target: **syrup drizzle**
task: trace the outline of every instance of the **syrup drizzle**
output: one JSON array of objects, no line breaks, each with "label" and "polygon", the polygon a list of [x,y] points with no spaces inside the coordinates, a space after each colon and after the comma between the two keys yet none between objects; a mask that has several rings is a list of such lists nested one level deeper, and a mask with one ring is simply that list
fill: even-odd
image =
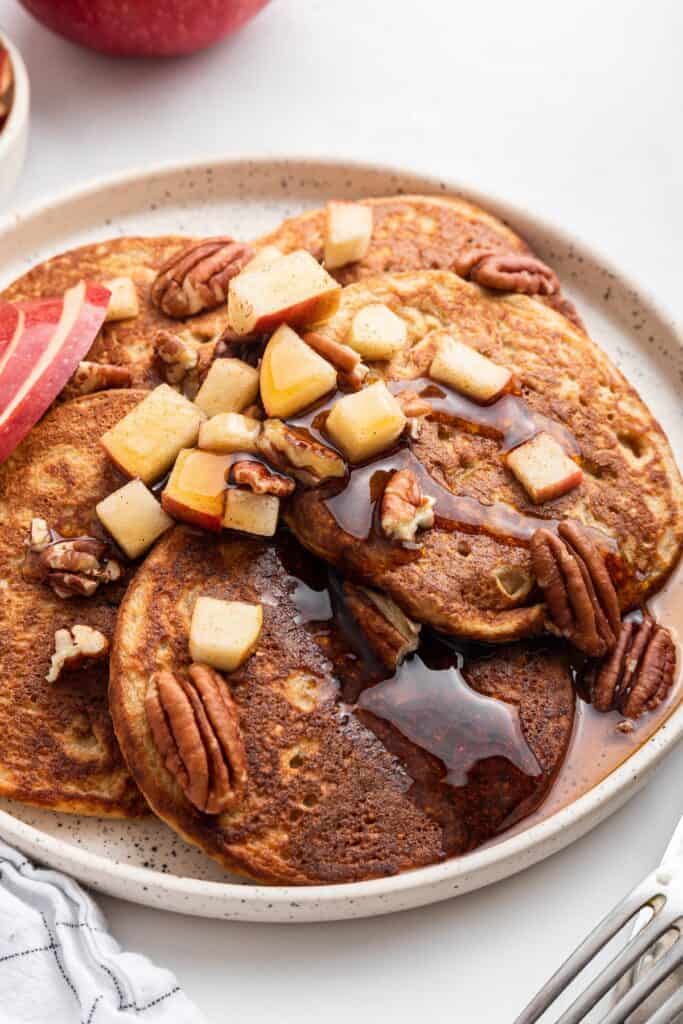
[{"label": "syrup drizzle", "polygon": [[[422,646],[391,676],[368,647],[366,638],[345,606],[340,576],[309,557],[290,537],[278,541],[278,553],[289,578],[288,588],[299,620],[316,635],[340,634],[342,657],[334,662],[341,688],[341,715],[355,714],[399,759],[415,782],[407,794],[444,828],[444,854],[453,853],[456,845],[449,839],[447,807],[451,801],[466,800],[480,767],[502,758],[521,781],[518,803],[486,842],[494,842],[543,821],[596,786],[650,738],[679,703],[683,673],[679,665],[678,679],[667,700],[655,711],[640,718],[630,734],[618,730],[623,718],[617,711],[606,714],[595,711],[582,687],[583,660],[575,658],[572,667],[576,696],[574,727],[567,754],[555,777],[545,780],[523,733],[515,706],[481,695],[468,684],[465,675],[469,661],[496,654],[497,648],[438,636],[426,630]],[[679,570],[653,602],[652,610],[672,631],[677,643],[683,634],[683,570]],[[555,646],[566,648],[571,664],[572,650],[558,641]]]},{"label": "syrup drizzle", "polygon": [[[408,468],[417,476],[423,493],[435,499],[436,527],[443,530],[485,533],[507,544],[525,547],[539,526],[556,533],[560,519],[522,513],[509,504],[498,502],[486,503],[475,497],[455,494],[436,480],[413,453],[410,438],[403,438],[393,453],[385,453],[366,464],[350,468],[345,480],[324,484],[324,503],[341,529],[357,539],[366,540],[370,537],[376,517],[377,506],[391,471]],[[572,433],[562,424],[532,410],[521,396],[509,393],[489,405],[480,405],[450,389],[444,389],[427,378],[388,382],[387,386],[394,396],[409,391],[427,399],[433,407],[428,418],[452,423],[471,432],[497,440],[504,454],[543,431],[550,432],[571,455],[579,455],[580,449]],[[325,429],[326,418],[340,393],[336,392],[289,423],[323,444],[330,445]],[[605,550],[614,549],[612,540],[597,529],[591,533]]]},{"label": "syrup drizzle", "polygon": [[464,658],[463,653],[454,653],[443,668],[434,667],[425,654],[418,653],[403,663],[394,677],[370,687],[360,695],[357,707],[390,724],[411,742],[438,760],[443,767],[441,782],[454,787],[466,786],[472,769],[481,761],[497,757],[504,758],[526,776],[535,777],[542,774],[538,762],[523,736],[516,709],[511,705],[479,693],[468,685],[462,673]]}]

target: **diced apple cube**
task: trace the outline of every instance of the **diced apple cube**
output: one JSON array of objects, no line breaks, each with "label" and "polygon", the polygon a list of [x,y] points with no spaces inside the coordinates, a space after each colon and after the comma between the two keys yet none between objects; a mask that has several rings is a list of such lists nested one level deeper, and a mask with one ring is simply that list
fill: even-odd
[{"label": "diced apple cube", "polygon": [[380,381],[355,393],[346,395],[335,403],[327,419],[325,428],[333,443],[341,449],[352,463],[362,462],[393,445],[405,427],[406,419],[398,402],[383,382]]},{"label": "diced apple cube", "polygon": [[104,434],[101,440],[106,452],[119,469],[131,477],[139,477],[144,483],[150,483],[160,478],[172,464],[181,449],[194,445],[197,440],[200,424],[205,418],[205,414],[194,404],[166,384],[162,384],[149,393],[143,400],[112,428]]},{"label": "diced apple cube", "polygon": [[196,600],[191,619],[189,646],[192,661],[210,665],[219,670],[232,672],[247,660],[257,645],[263,625],[262,606],[201,596]]},{"label": "diced apple cube", "polygon": [[337,373],[333,366],[312,349],[288,325],[281,325],[273,335],[267,345],[262,359],[260,380],[261,398],[269,418],[286,418],[305,408],[336,387]]},{"label": "diced apple cube", "polygon": [[127,556],[133,559],[144,553],[173,523],[154,496],[147,488],[141,480],[137,479],[129,482],[98,503],[96,512],[101,522]]},{"label": "diced apple cube", "polygon": [[242,268],[241,273],[249,272],[253,270],[261,269],[268,266],[283,256],[283,252],[275,246],[271,245],[267,245],[257,251],[254,257]]},{"label": "diced apple cube", "polygon": [[429,372],[431,378],[447,385],[480,403],[488,403],[498,398],[509,385],[512,378],[511,371],[495,363],[471,347],[446,335],[440,342]]},{"label": "diced apple cube", "polygon": [[261,494],[235,488],[231,488],[227,491],[223,527],[266,537],[273,536],[276,532],[279,514],[279,498],[273,495]]},{"label": "diced apple cube", "polygon": [[105,318],[105,322],[117,321],[136,317],[139,312],[139,305],[137,291],[133,280],[128,277],[121,277],[105,281],[104,285],[111,293]]},{"label": "diced apple cube", "polygon": [[162,507],[173,517],[203,528],[217,532],[221,529],[227,487],[226,476],[232,462],[232,456],[187,448],[179,453],[169,479],[162,494]]},{"label": "diced apple cube", "polygon": [[360,203],[332,201],[327,204],[326,217],[326,227],[324,245],[324,263],[328,269],[335,269],[364,258],[369,248],[373,227],[372,207]]},{"label": "diced apple cube", "polygon": [[309,326],[329,318],[339,307],[341,287],[306,250],[298,250],[255,270],[243,271],[230,281],[228,297],[228,325],[239,335],[271,330],[282,323]]},{"label": "diced apple cube", "polygon": [[561,446],[550,434],[542,432],[509,453],[507,457],[508,466],[527,492],[533,502],[539,504],[560,497],[581,483],[583,476],[581,468],[569,457]]},{"label": "diced apple cube", "polygon": [[210,417],[226,412],[240,412],[256,399],[259,386],[259,373],[257,369],[239,359],[229,358],[219,358],[214,361],[210,367],[207,375],[195,398],[195,404]]},{"label": "diced apple cube", "polygon": [[407,341],[407,324],[387,306],[381,303],[373,303],[362,308],[354,315],[348,338],[348,344],[365,358],[371,360],[389,359],[397,352],[405,348]]},{"label": "diced apple cube", "polygon": [[233,412],[217,414],[200,426],[198,444],[201,449],[221,453],[246,452],[253,453],[257,451],[258,438],[262,427],[261,421]]}]

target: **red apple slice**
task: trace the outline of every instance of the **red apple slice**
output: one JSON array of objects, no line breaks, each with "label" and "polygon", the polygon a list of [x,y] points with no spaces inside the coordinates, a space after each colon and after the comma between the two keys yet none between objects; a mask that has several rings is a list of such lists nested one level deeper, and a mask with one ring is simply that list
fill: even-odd
[{"label": "red apple slice", "polygon": [[17,306],[0,299],[0,359],[7,346],[14,343],[23,330],[25,315],[23,311]]},{"label": "red apple slice", "polygon": [[111,292],[103,286],[82,281],[66,292],[63,299],[36,300],[17,304],[24,319],[22,331],[15,329],[12,338],[0,353],[0,461],[4,461],[42,415],[67,382],[80,361],[89,350],[105,318]]}]

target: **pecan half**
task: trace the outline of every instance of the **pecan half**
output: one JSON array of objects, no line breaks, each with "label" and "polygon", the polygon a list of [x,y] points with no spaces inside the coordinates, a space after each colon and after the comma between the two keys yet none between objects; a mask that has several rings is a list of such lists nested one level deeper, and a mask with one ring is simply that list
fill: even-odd
[{"label": "pecan half", "polygon": [[595,708],[600,711],[608,711],[617,708],[628,718],[637,718],[646,711],[654,710],[664,699],[673,685],[676,661],[675,646],[669,630],[655,623],[649,615],[645,615],[641,623],[630,621],[623,623],[618,642],[612,653],[592,671],[590,678],[591,699]]},{"label": "pecan half", "polygon": [[338,342],[317,332],[309,332],[303,335],[303,339],[312,349],[329,362],[338,370],[344,374],[352,374],[356,369],[361,361],[359,353],[349,346]]},{"label": "pecan half", "polygon": [[98,630],[86,625],[77,624],[69,628],[63,628],[56,631],[54,635],[54,642],[55,648],[51,658],[50,667],[46,678],[48,682],[55,682],[63,671],[83,667],[106,658],[109,650],[109,642],[106,636]]},{"label": "pecan half", "polygon": [[533,571],[545,598],[550,618],[556,630],[580,650],[594,657],[601,657],[616,646],[621,626],[619,603],[613,583],[600,550],[576,523],[565,521],[560,524],[557,536],[545,529],[536,530],[531,541],[531,559]]},{"label": "pecan half", "polygon": [[462,256],[456,263],[454,268],[459,275],[490,289],[534,295],[549,296],[556,294],[560,287],[558,278],[551,268],[535,257],[514,252],[502,253],[476,247]]},{"label": "pecan half", "polygon": [[197,349],[170,331],[166,330],[159,330],[155,336],[154,347],[160,375],[165,382],[172,385],[181,383],[189,372],[197,367],[198,359]]},{"label": "pecan half", "polygon": [[344,477],[346,472],[346,464],[339,454],[327,446],[319,442],[308,433],[292,427],[278,419],[266,419],[257,442],[259,451],[272,465],[289,473],[306,486],[315,486],[326,479]]},{"label": "pecan half", "polygon": [[380,519],[382,531],[390,540],[413,541],[418,529],[427,529],[434,525],[434,498],[423,495],[415,474],[410,470],[405,469],[394,472],[386,485],[382,499]]},{"label": "pecan half", "polygon": [[[123,568],[117,560],[111,557],[108,544],[93,537],[83,537],[72,539],[53,540],[46,521],[34,519],[31,524],[27,560],[24,567],[24,578],[48,583],[59,597],[66,598],[73,596],[92,596],[100,585],[118,581],[123,573]],[[45,529],[50,539],[45,544]]]},{"label": "pecan half", "polygon": [[155,306],[168,316],[180,319],[217,307],[227,299],[229,281],[238,274],[255,253],[252,247],[227,237],[216,237],[190,246],[173,255],[160,269],[151,288],[151,299]]},{"label": "pecan half", "polygon": [[418,648],[421,625],[408,618],[393,600],[383,593],[350,583],[345,581],[342,589],[347,608],[362,631],[372,650],[387,668],[393,671],[399,666],[406,656]]},{"label": "pecan half", "polygon": [[247,759],[236,706],[225,682],[216,671],[206,665],[194,664],[189,669],[189,680],[166,671],[158,672],[151,677],[145,699],[146,714],[154,742],[169,772],[176,780],[190,802],[205,814],[219,814],[239,804],[245,792],[247,777]]},{"label": "pecan half", "polygon": [[64,398],[70,398],[77,397],[104,390],[130,387],[132,382],[132,374],[128,368],[111,364],[101,364],[88,361],[81,361],[63,391]]},{"label": "pecan half", "polygon": [[241,460],[232,465],[230,475],[231,481],[237,485],[245,487],[258,494],[270,494],[279,497],[287,497],[295,490],[295,481],[290,478],[274,472],[262,463],[251,460]]}]

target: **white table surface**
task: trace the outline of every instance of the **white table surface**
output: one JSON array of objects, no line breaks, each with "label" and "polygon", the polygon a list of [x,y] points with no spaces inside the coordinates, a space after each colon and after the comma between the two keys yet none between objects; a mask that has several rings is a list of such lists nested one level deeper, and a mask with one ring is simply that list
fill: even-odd
[{"label": "white table surface", "polygon": [[[472,183],[566,225],[644,283],[682,319],[681,259],[682,207],[683,5],[677,0],[527,0],[466,3],[453,0],[276,0],[239,36],[191,59],[156,63],[108,60],[61,42],[29,19],[12,0],[0,0],[0,23],[26,57],[33,88],[33,121],[28,163],[11,208],[116,170],[184,157],[269,152],[350,156],[409,164]],[[426,909],[368,921],[291,927],[214,922],[171,915],[110,899],[101,900],[118,940],[170,967],[212,1023],[248,1015],[249,1022],[325,1022],[427,1019],[508,1024],[525,1001],[602,913],[655,863],[682,811],[683,750],[678,749],[661,769],[653,784],[589,836],[535,868],[481,892]]]}]

